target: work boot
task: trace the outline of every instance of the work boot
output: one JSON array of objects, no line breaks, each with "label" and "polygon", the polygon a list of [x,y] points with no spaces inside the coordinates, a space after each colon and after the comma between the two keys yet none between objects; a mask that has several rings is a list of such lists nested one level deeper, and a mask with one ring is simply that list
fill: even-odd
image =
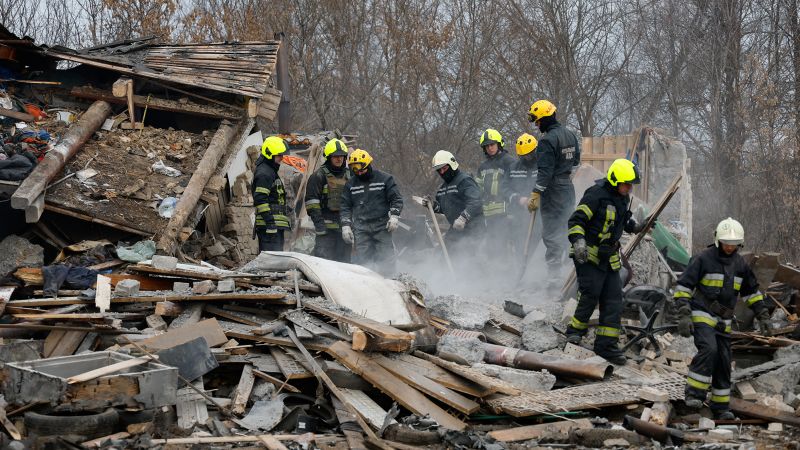
[{"label": "work boot", "polygon": [[684,402],[687,408],[694,409],[696,410],[702,408],[704,403],[703,399],[702,399],[688,395],[686,395],[685,398]]},{"label": "work boot", "polygon": [[714,420],[735,420],[736,418],[734,414],[729,410],[723,410],[725,411],[714,412],[713,414]]},{"label": "work boot", "polygon": [[571,344],[578,345],[579,345],[582,339],[583,335],[576,333],[567,333],[566,336],[566,341]]},{"label": "work boot", "polygon": [[611,363],[615,365],[625,365],[627,361],[626,356],[622,352],[616,353],[596,353]]}]

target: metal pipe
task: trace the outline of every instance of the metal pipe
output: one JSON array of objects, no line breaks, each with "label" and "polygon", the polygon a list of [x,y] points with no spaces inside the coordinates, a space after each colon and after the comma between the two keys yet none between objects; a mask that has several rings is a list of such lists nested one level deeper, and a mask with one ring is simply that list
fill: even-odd
[{"label": "metal pipe", "polygon": [[530,370],[541,370],[545,369],[554,374],[574,378],[605,380],[613,374],[613,365],[606,363],[601,363],[570,359],[566,359],[487,343],[483,345],[486,350],[484,361],[488,363]]},{"label": "metal pipe", "polygon": [[626,414],[623,420],[623,426],[627,429],[632,430],[642,435],[656,440],[663,444],[667,443],[670,438],[673,445],[682,445],[685,438],[684,433],[679,430],[670,428],[636,418]]},{"label": "metal pipe", "polygon": [[275,39],[281,41],[278,51],[276,66],[278,88],[280,89],[282,94],[278,109],[278,131],[282,134],[287,134],[291,132],[292,125],[291,120],[290,107],[291,99],[288,58],[288,54],[287,49],[288,43],[283,32],[274,34]]}]

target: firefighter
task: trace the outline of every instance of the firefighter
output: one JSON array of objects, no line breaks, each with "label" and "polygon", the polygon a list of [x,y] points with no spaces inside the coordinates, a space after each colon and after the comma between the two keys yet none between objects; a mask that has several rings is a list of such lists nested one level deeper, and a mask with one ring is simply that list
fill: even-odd
[{"label": "firefighter", "polygon": [[[450,229],[444,236],[449,250],[453,251],[458,261],[467,255],[461,250],[472,250],[471,241],[479,237],[486,226],[480,216],[483,214],[483,203],[481,191],[476,181],[469,175],[459,169],[459,164],[451,152],[440,149],[434,156],[432,162],[432,167],[443,180],[432,202],[434,212],[443,214],[450,225]],[[423,199],[423,206],[427,207],[428,199]]]},{"label": "firefighter", "polygon": [[477,171],[476,180],[483,192],[483,214],[487,231],[484,242],[486,255],[495,260],[505,257],[509,248],[509,236],[505,231],[509,225],[506,200],[508,191],[507,181],[510,168],[515,159],[504,150],[504,142],[500,133],[494,129],[487,129],[480,136],[479,143],[483,151],[485,159],[480,165]]},{"label": "firefighter", "polygon": [[619,250],[619,241],[623,232],[638,233],[642,228],[632,217],[630,209],[630,193],[633,185],[641,182],[638,170],[630,160],[618,159],[611,164],[606,177],[587,189],[568,222],[568,236],[572,246],[570,253],[575,265],[578,285],[578,305],[566,332],[568,342],[578,344],[587,331],[589,319],[598,303],[600,310],[599,325],[596,330],[594,349],[595,353],[615,364],[625,364],[626,358],[617,344],[621,332],[622,294],[622,281],[618,273],[622,265]]},{"label": "firefighter", "polygon": [[683,337],[693,335],[698,352],[690,364],[685,389],[685,405],[698,410],[706,399],[707,391],[711,387],[710,407],[715,419],[729,420],[735,418],[729,409],[731,378],[731,322],[738,296],[755,312],[758,329],[766,334],[769,330],[769,311],[758,288],[757,278],[738,251],[744,241],[744,231],[740,222],[728,217],[716,226],[714,243],[693,258],[680,276],[673,296],[679,319],[678,330]]},{"label": "firefighter", "polygon": [[392,175],[377,170],[372,166],[373,158],[363,149],[357,149],[349,155],[348,164],[354,175],[346,183],[342,194],[340,216],[343,240],[349,244],[355,243],[356,255],[358,262],[385,274],[393,273],[395,265],[394,258],[394,249],[391,234],[397,229],[403,206],[403,199]]},{"label": "firefighter", "polygon": [[556,106],[548,100],[538,100],[532,104],[529,113],[529,120],[535,123],[543,134],[539,141],[537,149],[538,163],[537,179],[529,200],[528,207],[530,213],[540,208],[543,230],[542,238],[546,249],[545,256],[551,286],[556,286],[561,276],[561,269],[568,244],[565,232],[567,228],[566,223],[575,204],[575,194],[571,176],[580,163],[580,140],[574,133],[561,125],[556,118]]},{"label": "firefighter", "polygon": [[[538,143],[535,137],[525,132],[518,139],[515,147],[518,159],[511,165],[508,180],[509,194],[508,205],[512,223],[511,232],[514,237],[512,248],[518,256],[522,257],[528,232],[530,217],[526,210],[531,192],[531,186],[535,185],[538,171],[537,162],[538,156],[536,149]],[[532,254],[541,238],[542,220],[536,220],[530,244],[529,253]]]},{"label": "firefighter", "polygon": [[339,139],[332,139],[326,143],[323,153],[326,161],[309,179],[307,184],[305,200],[306,209],[315,226],[316,237],[313,255],[324,258],[341,262],[350,262],[351,248],[342,238],[341,226],[339,213],[344,186],[350,177],[345,163],[348,151],[345,143]]},{"label": "firefighter", "polygon": [[284,246],[284,232],[290,228],[289,220],[287,215],[286,194],[283,183],[278,174],[283,155],[287,151],[287,147],[283,139],[277,136],[270,136],[265,139],[261,148],[261,153],[256,162],[253,184],[253,196],[256,213],[255,226],[255,233],[258,238],[260,251],[282,251]]}]

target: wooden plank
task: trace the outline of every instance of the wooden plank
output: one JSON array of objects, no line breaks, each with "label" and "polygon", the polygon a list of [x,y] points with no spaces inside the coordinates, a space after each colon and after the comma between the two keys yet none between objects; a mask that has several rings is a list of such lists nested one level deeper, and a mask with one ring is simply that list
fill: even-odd
[{"label": "wooden plank", "polygon": [[[150,291],[171,290],[172,284],[170,281],[151,277],[133,274],[108,274],[104,276],[110,277],[112,286],[116,286],[119,281],[127,279],[138,281],[140,284],[140,289],[144,291]],[[44,282],[44,278],[42,274],[41,268],[21,268],[14,272],[14,276],[24,281],[26,286],[42,286]]]},{"label": "wooden plank", "polygon": [[285,318],[315,335],[320,335],[347,341],[352,341],[351,337],[342,332],[337,328],[320,320],[315,317],[300,310],[286,312]]},{"label": "wooden plank", "polygon": [[[184,269],[161,269],[146,265],[140,264],[128,266],[127,270],[154,275],[160,275],[181,278],[186,278],[202,280],[212,280],[216,281],[228,278],[232,278],[238,281],[247,280],[247,283],[256,286],[265,286],[263,287],[277,286],[291,289],[294,287],[293,283],[272,280],[265,277],[251,275],[247,274],[231,275],[226,275],[210,272],[202,272],[194,270]],[[321,288],[313,284],[300,284],[300,290],[315,293],[322,293]]]},{"label": "wooden plank", "polygon": [[77,375],[67,378],[67,384],[73,384],[80,383],[105,376],[127,369],[141,365],[151,361],[151,358],[147,357],[141,357],[122,361]]},{"label": "wooden plank", "polygon": [[288,450],[288,448],[281,443],[281,442],[271,435],[259,435],[258,438],[260,442],[264,444],[267,449],[272,450]]},{"label": "wooden plank", "polygon": [[410,333],[403,331],[391,326],[364,317],[356,316],[352,314],[346,314],[328,309],[323,305],[316,301],[306,300],[304,306],[318,313],[334,319],[357,327],[369,333],[385,339],[394,339],[400,341],[408,341],[409,347],[414,338]]},{"label": "wooden plank", "polygon": [[258,318],[252,315],[235,311],[229,311],[210,305],[206,305],[204,310],[208,313],[213,314],[232,321],[252,326],[260,326],[263,322],[263,320],[253,320]]},{"label": "wooden plank", "polygon": [[283,381],[268,374],[255,369],[253,369],[253,375],[266,381],[274,385],[277,390],[284,390],[295,393],[301,393],[301,391],[288,383],[289,380]]},{"label": "wooden plank", "polygon": [[238,384],[232,395],[232,406],[231,411],[235,414],[240,416],[244,414],[245,410],[253,389],[255,378],[252,365],[247,364],[244,367]]},{"label": "wooden plank", "polygon": [[47,358],[72,355],[89,332],[83,331],[68,331],[54,330],[49,333],[45,341],[43,356]]},{"label": "wooden plank", "polygon": [[[387,412],[381,407],[365,393],[360,390],[340,388],[347,400],[366,421],[375,429],[380,429],[383,425]],[[394,419],[390,423],[397,423]]]},{"label": "wooden plank", "polygon": [[357,421],[356,415],[347,410],[340,400],[334,396],[331,400],[343,434],[345,435],[349,449],[354,450],[365,450],[366,448],[363,434],[357,431],[352,430],[351,424],[358,422]]},{"label": "wooden plank", "polygon": [[465,430],[466,424],[452,416],[435,404],[421,393],[403,382],[384,368],[369,359],[366,355],[352,350],[346,342],[337,342],[329,347],[328,353],[338,361],[385,393],[413,413],[420,415],[428,414],[440,425],[445,428],[457,430]]},{"label": "wooden plank", "polygon": [[800,417],[769,407],[750,402],[733,397],[730,398],[730,407],[733,412],[738,414],[765,420],[772,422],[779,422],[797,427],[800,427]]},{"label": "wooden plank", "polygon": [[3,314],[9,301],[15,290],[15,287],[11,286],[0,286],[0,317]]},{"label": "wooden plank", "polygon": [[376,356],[373,360],[387,370],[413,387],[430,396],[465,414],[471,414],[475,412],[479,409],[479,404],[441,385],[417,372],[413,369],[402,363],[388,358],[384,356]]},{"label": "wooden plank", "polygon": [[172,330],[164,334],[152,337],[139,342],[139,345],[150,349],[159,350],[170,348],[190,341],[199,337],[203,337],[211,348],[226,343],[228,339],[216,319],[211,318],[189,326]]},{"label": "wooden plank", "polygon": [[427,360],[441,367],[450,371],[486,388],[491,389],[497,392],[513,396],[521,395],[521,391],[515,388],[509,384],[498,379],[487,376],[480,372],[467,366],[463,366],[419,351],[415,351],[414,355]]},{"label": "wooden plank", "polygon": [[524,441],[533,439],[537,439],[548,433],[555,433],[565,435],[576,429],[589,429],[594,427],[589,419],[584,418],[573,421],[566,421],[525,426],[492,431],[487,434],[499,442],[509,442]]},{"label": "wooden plank", "polygon": [[[287,299],[285,293],[229,294],[182,295],[147,296],[135,297],[120,297],[112,298],[112,304],[129,303],[154,303],[167,301],[171,302],[218,301],[246,301],[259,302],[265,304],[291,306],[295,304],[295,299]],[[71,297],[72,298],[53,298],[18,300],[9,302],[7,306],[33,307],[44,306],[83,305],[93,305],[95,301]]]},{"label": "wooden plank", "polygon": [[436,382],[452,390],[476,397],[486,397],[496,392],[494,389],[486,388],[462,377],[445,370],[429,361],[407,354],[395,354],[390,357],[411,367],[416,371]]},{"label": "wooden plank", "polygon": [[[177,390],[177,398],[176,409],[178,421],[177,422],[178,427],[185,430],[193,428],[196,425],[205,425],[209,418],[207,408],[206,399],[193,389],[189,387],[184,387]],[[204,388],[202,377],[201,377],[191,384],[202,392]]]}]

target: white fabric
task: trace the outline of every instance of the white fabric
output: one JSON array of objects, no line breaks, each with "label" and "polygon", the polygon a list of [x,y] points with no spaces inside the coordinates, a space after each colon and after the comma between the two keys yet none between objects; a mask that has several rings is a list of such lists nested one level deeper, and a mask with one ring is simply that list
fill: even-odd
[{"label": "white fabric", "polygon": [[397,326],[411,325],[413,321],[403,296],[406,289],[402,283],[385,278],[373,271],[358,265],[342,263],[295,252],[262,252],[258,257],[242,268],[242,272],[265,271],[281,271],[293,269],[299,269],[308,279],[321,287],[326,298],[359,314],[376,321]]}]

